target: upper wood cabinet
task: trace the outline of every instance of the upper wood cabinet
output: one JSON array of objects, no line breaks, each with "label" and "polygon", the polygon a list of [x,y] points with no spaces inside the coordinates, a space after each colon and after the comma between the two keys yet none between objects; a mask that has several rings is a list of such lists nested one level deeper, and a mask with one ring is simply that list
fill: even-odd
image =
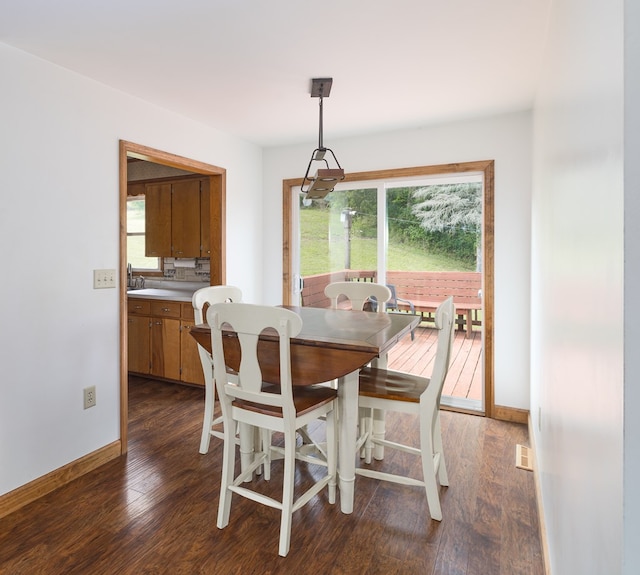
[{"label": "upper wood cabinet", "polygon": [[170,257],[172,241],[171,233],[172,225],[172,183],[161,183],[147,185],[145,195],[145,256],[150,257]]},{"label": "upper wood cabinet", "polygon": [[189,258],[200,257],[200,248],[201,244],[200,237],[201,218],[200,211],[200,180],[191,180],[172,184],[171,225],[172,250],[171,255],[178,258]]},{"label": "upper wood cabinet", "polygon": [[146,221],[146,238],[145,255],[149,257],[168,257],[185,258],[210,257],[210,195],[208,178],[196,179],[190,178],[182,180],[150,184],[146,185],[145,205]]},{"label": "upper wood cabinet", "polygon": [[201,180],[200,201],[200,236],[201,240],[200,253],[200,257],[210,257],[211,253],[211,246],[210,242],[211,230],[211,202],[210,183],[208,178]]}]

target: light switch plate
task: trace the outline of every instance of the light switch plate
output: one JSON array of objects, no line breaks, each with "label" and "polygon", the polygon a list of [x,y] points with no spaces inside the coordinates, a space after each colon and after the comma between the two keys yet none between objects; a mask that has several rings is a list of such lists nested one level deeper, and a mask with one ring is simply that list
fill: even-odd
[{"label": "light switch plate", "polygon": [[94,283],[93,285],[94,289],[112,288],[116,288],[116,269],[97,269],[93,271],[94,275]]}]

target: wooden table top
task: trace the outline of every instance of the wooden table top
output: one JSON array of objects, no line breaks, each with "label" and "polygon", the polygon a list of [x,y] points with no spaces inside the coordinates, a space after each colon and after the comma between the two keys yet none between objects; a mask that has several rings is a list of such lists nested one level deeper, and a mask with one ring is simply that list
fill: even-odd
[{"label": "wooden table top", "polygon": [[[344,376],[362,367],[375,358],[386,353],[398,340],[415,328],[420,318],[409,314],[394,314],[306,307],[284,306],[299,314],[303,322],[302,330],[296,337],[291,339],[292,376],[294,385],[308,385],[327,381]],[[278,384],[278,364],[277,337],[266,333],[259,339],[258,352],[264,381]],[[230,335],[224,342],[229,367],[237,369],[239,365],[239,347],[236,339]],[[210,352],[211,348],[210,331],[208,324],[199,324],[189,331],[197,342]]]}]

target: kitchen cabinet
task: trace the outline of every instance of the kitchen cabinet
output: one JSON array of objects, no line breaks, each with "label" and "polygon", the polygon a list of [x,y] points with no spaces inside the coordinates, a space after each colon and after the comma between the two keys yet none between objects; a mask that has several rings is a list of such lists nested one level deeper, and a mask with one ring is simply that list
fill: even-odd
[{"label": "kitchen cabinet", "polygon": [[151,300],[151,343],[150,347],[151,359],[151,367],[150,374],[164,378],[179,380],[180,376],[180,303],[176,302]]},{"label": "kitchen cabinet", "polygon": [[200,249],[201,245],[200,236],[201,219],[200,214],[200,180],[191,180],[172,184],[171,225],[172,251],[172,257],[183,258],[191,258],[200,257]]},{"label": "kitchen cabinet", "polygon": [[190,329],[194,324],[193,308],[190,303],[162,300],[147,300],[140,298],[128,298],[128,371],[147,375],[161,379],[173,380],[191,384],[204,385],[204,379],[196,343],[190,334]]},{"label": "kitchen cabinet", "polygon": [[151,325],[150,310],[150,302],[142,300],[129,300],[128,313],[128,354],[129,370],[137,373],[146,374],[150,374],[150,329]]},{"label": "kitchen cabinet", "polygon": [[180,327],[181,347],[181,368],[180,381],[187,383],[193,383],[204,386],[204,377],[197,344],[195,340],[190,334],[190,330],[195,324],[192,304],[182,303],[181,308],[181,323]]},{"label": "kitchen cabinet", "polygon": [[208,178],[201,180],[200,199],[200,239],[201,243],[200,250],[200,257],[204,257],[209,258],[211,254],[211,245],[210,241],[211,231],[211,201],[210,182]]},{"label": "kitchen cabinet", "polygon": [[147,184],[145,213],[146,237],[145,255],[151,257],[168,257],[185,258],[208,257],[210,250],[209,244],[210,228],[210,199],[208,178],[200,179],[191,178],[176,181]]},{"label": "kitchen cabinet", "polygon": [[147,184],[145,195],[145,256],[150,257],[170,257],[172,241],[171,233],[172,217],[172,186],[169,182],[159,184]]}]

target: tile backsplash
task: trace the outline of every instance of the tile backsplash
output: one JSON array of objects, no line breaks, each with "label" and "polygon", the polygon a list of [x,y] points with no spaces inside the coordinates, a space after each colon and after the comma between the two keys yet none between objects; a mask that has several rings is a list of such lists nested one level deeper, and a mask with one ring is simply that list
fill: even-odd
[{"label": "tile backsplash", "polygon": [[163,258],[164,268],[164,278],[170,280],[196,282],[210,282],[210,262],[209,258]]}]

